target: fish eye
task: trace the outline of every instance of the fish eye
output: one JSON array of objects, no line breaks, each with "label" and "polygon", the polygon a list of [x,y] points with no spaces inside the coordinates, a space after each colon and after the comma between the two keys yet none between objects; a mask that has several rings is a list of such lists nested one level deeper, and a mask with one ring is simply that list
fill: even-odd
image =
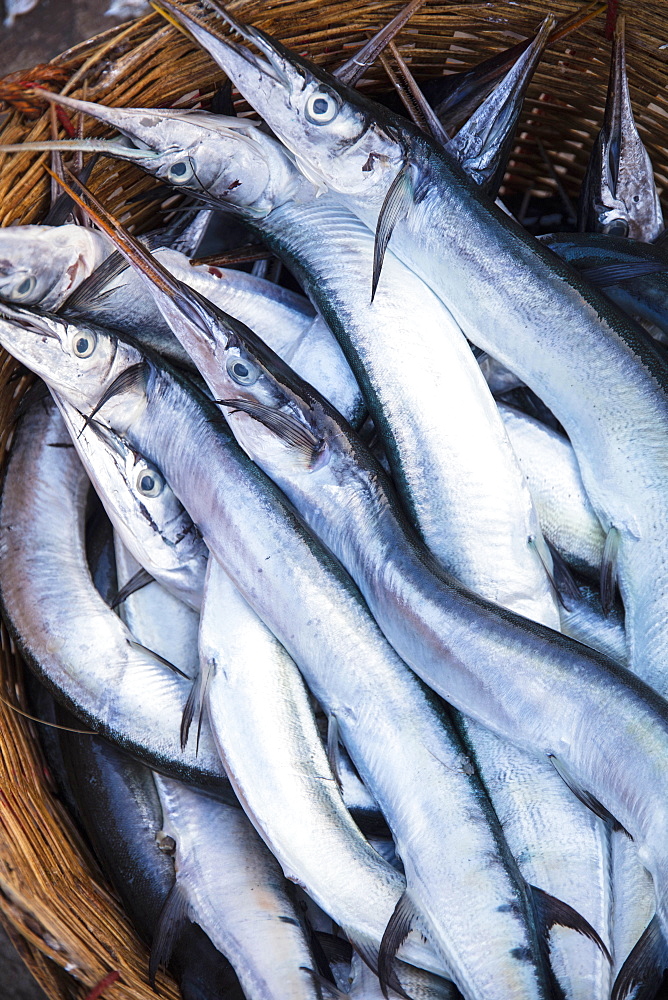
[{"label": "fish eye", "polygon": [[81,358],[87,358],[91,356],[95,349],[97,341],[96,335],[91,331],[76,331],[71,341],[72,350],[75,356]]},{"label": "fish eye", "polygon": [[13,300],[22,300],[27,298],[33,291],[36,285],[36,280],[35,276],[29,275],[24,278],[19,284],[12,289],[10,295]]},{"label": "fish eye", "polygon": [[144,496],[152,498],[159,496],[164,487],[164,481],[161,475],[154,469],[144,464],[139,470],[136,479],[136,484],[138,492]]},{"label": "fish eye", "polygon": [[233,356],[228,358],[226,365],[227,371],[233,380],[239,384],[244,385],[251,385],[255,383],[259,377],[260,373],[260,369],[254,364],[247,359],[243,359],[237,356]]},{"label": "fish eye", "polygon": [[316,125],[322,125],[329,124],[337,116],[339,109],[339,103],[335,97],[330,93],[326,91],[315,91],[308,99],[305,106],[305,114],[307,119],[312,123]]},{"label": "fish eye", "polygon": [[194,170],[190,161],[187,159],[176,161],[170,165],[167,172],[169,180],[175,184],[180,184],[185,183],[191,179],[194,174]]}]

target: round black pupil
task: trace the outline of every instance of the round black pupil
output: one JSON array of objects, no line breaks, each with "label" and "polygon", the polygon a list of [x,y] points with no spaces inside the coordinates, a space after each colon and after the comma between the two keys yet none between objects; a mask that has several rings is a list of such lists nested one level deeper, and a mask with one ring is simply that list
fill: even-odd
[{"label": "round black pupil", "polygon": [[81,354],[85,353],[88,349],[89,343],[88,339],[82,337],[82,338],[78,339],[76,343],[76,348],[77,352]]},{"label": "round black pupil", "polygon": [[315,114],[324,114],[328,109],[328,101],[324,98],[317,98],[314,102],[313,107]]},{"label": "round black pupil", "polygon": [[30,290],[31,284],[31,279],[27,278],[22,281],[18,288],[18,292],[22,294],[26,293]]},{"label": "round black pupil", "polygon": [[241,378],[246,378],[249,374],[249,369],[243,363],[237,362],[234,366],[233,370],[235,375]]},{"label": "round black pupil", "polygon": [[172,173],[177,176],[183,176],[186,172],[187,168],[185,162],[180,162],[172,165]]},{"label": "round black pupil", "polygon": [[142,490],[146,492],[150,492],[154,487],[155,483],[154,479],[151,475],[145,474],[147,475],[142,476],[141,482],[141,486]]}]

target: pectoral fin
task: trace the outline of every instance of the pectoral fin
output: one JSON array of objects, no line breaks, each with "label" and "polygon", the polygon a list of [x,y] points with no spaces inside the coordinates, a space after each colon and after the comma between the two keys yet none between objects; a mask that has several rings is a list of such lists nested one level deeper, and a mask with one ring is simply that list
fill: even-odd
[{"label": "pectoral fin", "polygon": [[308,461],[312,462],[317,454],[322,449],[323,442],[316,437],[304,423],[274,407],[268,406],[257,401],[240,398],[238,399],[226,399],[214,401],[219,405],[229,407],[233,412],[237,411],[245,413],[257,420],[272,431],[286,443],[304,454]]},{"label": "pectoral fin", "polygon": [[531,884],[530,888],[532,893],[536,915],[546,935],[553,926],[557,925],[575,930],[593,942],[611,964],[612,958],[606,945],[598,933],[584,917],[568,904]]},{"label": "pectoral fin", "polygon": [[168,895],[159,917],[152,943],[149,965],[149,983],[155,990],[155,979],[158,969],[168,963],[177,940],[188,918],[189,903],[184,891],[176,881]]},{"label": "pectoral fin", "polygon": [[410,164],[406,162],[399,171],[389,188],[380,211],[378,219],[375,238],[371,301],[374,299],[381,272],[386,250],[396,223],[407,215],[413,203],[413,189]]},{"label": "pectoral fin", "polygon": [[601,565],[600,578],[600,586],[601,602],[603,613],[607,616],[613,607],[616,590],[618,570],[618,557],[621,534],[616,527],[611,526],[606,537]]},{"label": "pectoral fin", "polygon": [[600,287],[606,287],[612,285],[619,284],[631,279],[651,274],[664,272],[668,271],[668,262],[664,263],[657,261],[632,261],[591,267],[583,269],[580,273],[591,282]]},{"label": "pectoral fin", "polygon": [[124,602],[130,596],[154,581],[154,577],[144,569],[140,568],[117,592],[110,605],[113,610]]},{"label": "pectoral fin", "polygon": [[548,754],[548,758],[566,785],[573,793],[579,801],[605,822],[610,824],[613,831],[627,832],[609,811],[590,793],[581,787],[570,773],[564,763],[554,755]]},{"label": "pectoral fin", "polygon": [[418,916],[414,903],[406,890],[400,898],[388,923],[383,936],[378,954],[378,964],[377,973],[383,994],[387,999],[390,988],[404,998],[410,999],[399,982],[394,967],[394,962],[397,952],[408,936]]},{"label": "pectoral fin", "polygon": [[667,994],[660,991],[668,964],[668,946],[661,931],[658,919],[655,915],[630,953],[618,974],[612,989],[611,1000],[658,1000]]},{"label": "pectoral fin", "polygon": [[190,729],[194,718],[197,716],[196,756],[198,754],[205,703],[209,683],[213,672],[212,662],[208,661],[201,663],[197,676],[194,681],[183,711],[180,733],[181,750],[185,749],[188,741]]},{"label": "pectoral fin", "polygon": [[80,436],[103,406],[113,398],[135,387],[144,386],[148,370],[148,364],[143,361],[130,366],[118,375],[100,398],[91,412],[86,418],[79,435]]}]

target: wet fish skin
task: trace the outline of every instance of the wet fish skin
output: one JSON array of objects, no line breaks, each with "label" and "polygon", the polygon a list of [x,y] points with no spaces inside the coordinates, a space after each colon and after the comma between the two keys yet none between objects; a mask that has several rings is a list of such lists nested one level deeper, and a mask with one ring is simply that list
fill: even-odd
[{"label": "wet fish skin", "polygon": [[247,1000],[283,1000],[286,996],[298,1000],[320,1000],[320,993],[312,972],[314,964],[302,925],[290,898],[279,865],[256,834],[244,813],[174,780],[154,775],[162,810],[162,835],[172,838],[175,845],[174,862],[176,877],[173,915],[178,920],[180,900],[190,918],[199,924],[217,948],[232,964]]},{"label": "wet fish skin", "polygon": [[344,806],[313,719],[306,688],[293,661],[244,600],[214,558],[208,568],[199,639],[201,669],[206,679],[206,710],[227,773],[244,810],[281,865],[286,876],[304,886],[311,897],[345,931],[350,913],[362,907],[387,909],[388,894],[393,906],[405,888],[405,879],[380,858],[359,833]]},{"label": "wet fish skin", "polygon": [[0,504],[0,593],[5,617],[25,658],[51,691],[87,725],[159,768],[217,788],[221,794],[232,794],[215,749],[204,740],[197,758],[193,752],[182,753],[178,743],[178,726],[189,688],[188,682],[175,674],[149,652],[131,645],[132,636],[94,589],[84,554],[84,515],[89,483],[54,405],[46,399],[26,415],[18,429]]},{"label": "wet fish skin", "polygon": [[189,607],[200,610],[203,580],[208,559],[208,551],[191,519],[164,481],[161,473],[150,464],[120,436],[93,421],[89,423],[77,409],[55,395],[55,399],[77,452],[117,532],[140,566]]},{"label": "wet fish skin", "polygon": [[[127,390],[105,403],[102,416],[157,464],[200,528],[212,553],[219,558],[242,593],[298,663],[323,708],[338,719],[343,738],[360,773],[379,802],[396,837],[409,880],[425,885],[429,897],[446,894],[438,912],[421,910],[420,924],[433,939],[433,921],[440,925],[438,939],[454,978],[473,994],[487,990],[502,996],[545,996],[532,921],[525,916],[529,904],[523,882],[514,875],[511,860],[490,866],[490,854],[497,856],[500,835],[490,831],[491,812],[483,791],[474,781],[460,747],[429,696],[382,639],[360,597],[347,578],[314,539],[308,536],[267,479],[229,443],[209,404],[190,387],[151,361],[141,406],[136,391]],[[98,332],[99,355],[84,377],[65,376],[67,341],[37,337],[27,329],[27,311],[21,310],[23,328],[0,322],[0,338],[46,375],[81,408],[91,408],[118,373],[122,358],[129,368],[142,356],[128,345],[105,343]],[[493,912],[500,946],[480,952],[478,935],[470,935],[477,910],[486,927]],[[399,954],[441,973],[442,967],[418,941],[409,940]],[[479,893],[469,901],[463,927],[454,901],[470,871]],[[466,826],[466,858],[457,857],[458,831]],[[379,684],[384,691],[384,713],[376,712]],[[391,913],[375,913],[375,918],[383,929]],[[440,832],[430,838],[424,818]],[[517,955],[536,956],[531,962],[518,962]],[[450,917],[447,928],[442,923],[443,907]],[[378,744],[385,746],[382,761],[377,756]],[[457,859],[454,870],[450,862],[451,850]],[[377,727],[388,726],[385,736]],[[43,316],[31,320],[42,325]]]},{"label": "wet fish skin", "polygon": [[[157,846],[156,835],[162,827],[162,812],[151,770],[98,737],[82,736],[60,731],[58,735],[69,786],[75,798],[78,815],[106,876],[111,882],[140,937],[150,946],[163,905],[174,882],[173,861]],[[170,966],[179,983],[184,1000],[215,1000],[223,993],[232,1000],[244,1000],[234,973],[226,959],[215,949],[200,928],[188,922],[175,946]],[[59,707],[57,718],[59,724],[71,727],[77,720]]]},{"label": "wet fish skin", "polygon": [[503,403],[498,403],[499,412],[528,483],[544,534],[567,563],[579,572],[598,582],[605,541],[605,533],[588,499],[581,477],[576,457],[568,440],[537,420]]},{"label": "wet fish skin", "polygon": [[[199,25],[193,15],[165,0],[164,5],[189,28],[298,159],[313,180],[325,183],[368,225],[376,227],[380,210],[385,205],[378,247],[391,232],[391,248],[439,293],[467,337],[517,374],[542,398],[565,428],[574,447],[589,498],[602,524],[619,532],[618,577],[626,611],[627,630],[633,665],[649,683],[659,684],[668,650],[668,630],[664,596],[668,591],[668,569],[662,525],[668,517],[665,447],[668,436],[668,378],[664,363],[643,332],[600,293],[482,196],[432,141],[404,121],[382,109],[255,28],[240,24],[218,5],[211,3],[236,30],[263,53],[259,57],[237,42],[230,44]],[[641,427],[644,447],[637,447]],[[638,411],[631,417],[630,400]]]}]

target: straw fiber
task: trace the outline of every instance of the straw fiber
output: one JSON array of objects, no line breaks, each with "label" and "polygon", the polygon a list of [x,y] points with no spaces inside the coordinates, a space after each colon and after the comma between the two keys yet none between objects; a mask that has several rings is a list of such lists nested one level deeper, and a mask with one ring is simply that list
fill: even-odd
[{"label": "straw fiber", "polygon": [[[19,716],[6,704],[23,705],[22,667],[5,630],[0,626],[0,896],[0,918],[40,982],[52,998],[147,1000],[155,996],[146,983],[147,956],[57,798],[38,748],[34,724]],[[668,193],[668,12],[665,0],[646,0],[641,4],[609,1],[595,18],[548,49],[530,86],[504,192],[552,196],[557,178],[569,197],[576,199],[594,138],[601,125],[608,77],[611,23],[617,10],[625,14],[629,79],[636,119],[655,167],[658,185]],[[57,116],[33,98],[30,84],[40,84],[69,95],[118,106],[206,106],[224,79],[221,71],[194,44],[156,14],[111,29],[63,54],[50,63],[0,81],[0,142],[15,142],[75,134],[81,127],[88,136],[105,134],[100,124],[61,113]],[[583,6],[575,0],[525,0],[518,2],[450,2],[428,0],[400,34],[396,44],[418,80],[463,69],[533,33],[546,13],[568,17]],[[403,1],[336,0],[243,0],[229,4],[237,15],[265,29],[324,66],[334,67],[403,6]],[[44,169],[47,153],[0,156],[0,224],[39,222],[48,208],[51,183]],[[90,186],[112,212],[138,229],[150,227],[159,203],[142,196],[154,183],[133,166],[100,161],[93,171]],[[12,443],[12,414],[29,380],[10,357],[0,356],[0,456]],[[377,65],[361,85],[364,89],[389,89],[383,68]],[[176,986],[163,976],[158,987],[167,1000],[178,997]],[[162,209],[178,203],[178,196],[165,196]]]}]

